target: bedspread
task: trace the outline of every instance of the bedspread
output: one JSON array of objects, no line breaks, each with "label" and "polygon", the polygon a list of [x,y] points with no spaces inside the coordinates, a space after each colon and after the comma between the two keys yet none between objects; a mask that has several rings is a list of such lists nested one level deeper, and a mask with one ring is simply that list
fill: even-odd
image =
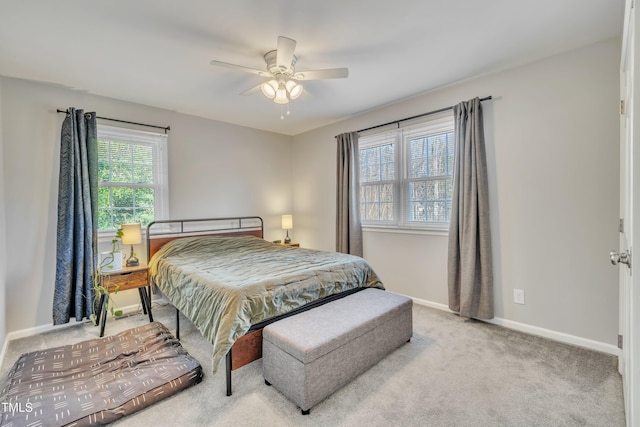
[{"label": "bedspread", "polygon": [[162,247],[152,258],[149,264],[149,277],[182,313],[188,317],[202,334],[213,344],[213,371],[217,371],[217,366],[236,340],[247,332],[252,324],[286,313],[309,302],[358,287],[375,287],[384,289],[383,285],[367,262],[360,257],[338,253],[291,247],[274,244],[252,236],[225,237],[211,236],[201,236],[173,240]]}]

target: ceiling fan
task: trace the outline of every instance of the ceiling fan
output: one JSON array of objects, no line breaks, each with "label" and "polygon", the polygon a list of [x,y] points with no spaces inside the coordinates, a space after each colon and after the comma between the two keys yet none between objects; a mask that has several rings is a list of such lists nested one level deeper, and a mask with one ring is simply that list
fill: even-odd
[{"label": "ceiling fan", "polygon": [[343,78],[348,77],[348,68],[339,68],[295,72],[295,66],[297,59],[295,53],[296,41],[286,37],[278,37],[277,49],[268,52],[263,56],[266,63],[266,71],[246,67],[215,60],[210,61],[211,65],[236,69],[255,74],[269,79],[260,85],[263,94],[268,98],[279,104],[287,104],[290,100],[298,98],[304,89],[297,81]]}]

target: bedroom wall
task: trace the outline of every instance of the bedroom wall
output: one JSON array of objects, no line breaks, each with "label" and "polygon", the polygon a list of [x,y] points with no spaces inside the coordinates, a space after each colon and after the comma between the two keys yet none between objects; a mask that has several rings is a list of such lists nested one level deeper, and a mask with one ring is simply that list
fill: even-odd
[{"label": "bedroom wall", "polygon": [[2,130],[3,126],[2,115],[2,83],[0,80],[0,348],[3,348],[0,352],[0,361],[4,353],[3,345],[5,341],[7,333],[6,328],[6,300],[5,296],[6,282],[6,238],[5,215],[5,205],[4,201],[5,197],[4,172],[3,161],[3,147]]},{"label": "bedroom wall", "polygon": [[[295,239],[307,247],[329,250],[335,249],[335,135],[438,109],[477,96],[493,95],[493,101],[483,103],[488,162],[495,280],[495,313],[499,323],[525,325],[531,330],[538,328],[580,338],[582,342],[595,341],[597,347],[614,352],[618,330],[618,270],[610,266],[607,253],[617,245],[619,158],[618,100],[620,41],[610,40],[595,45],[509,70],[481,77],[425,94],[295,137],[293,146]],[[364,255],[380,275],[389,290],[405,294],[439,307],[448,307],[446,276],[447,236],[390,233],[367,231],[364,235]],[[525,290],[525,305],[513,304],[513,288]]]},{"label": "bedroom wall", "polygon": [[[173,218],[211,217],[234,215],[261,215],[265,221],[265,239],[281,238],[280,215],[292,211],[291,170],[274,166],[290,162],[291,142],[290,137],[199,118],[169,111],[88,94],[80,91],[10,78],[1,77],[3,122],[5,196],[7,257],[6,297],[7,333],[51,324],[53,285],[55,274],[55,247],[60,131],[64,115],[55,113],[57,108],[63,109],[72,106],[98,112],[100,116],[152,124],[171,126],[168,145],[169,169],[169,206]],[[118,307],[139,303],[136,290],[118,294]],[[141,246],[135,249],[140,255],[146,252]]]}]

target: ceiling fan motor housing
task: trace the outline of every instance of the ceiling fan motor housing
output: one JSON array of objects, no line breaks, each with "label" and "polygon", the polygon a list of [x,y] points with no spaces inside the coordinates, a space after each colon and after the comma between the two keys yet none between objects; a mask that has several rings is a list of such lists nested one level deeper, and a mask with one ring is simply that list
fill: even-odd
[{"label": "ceiling fan motor housing", "polygon": [[293,75],[295,70],[295,65],[297,61],[297,57],[293,54],[291,63],[289,67],[284,69],[277,65],[277,50],[273,50],[268,52],[264,55],[264,59],[267,65],[267,70],[275,76],[278,74],[284,74],[289,77]]}]

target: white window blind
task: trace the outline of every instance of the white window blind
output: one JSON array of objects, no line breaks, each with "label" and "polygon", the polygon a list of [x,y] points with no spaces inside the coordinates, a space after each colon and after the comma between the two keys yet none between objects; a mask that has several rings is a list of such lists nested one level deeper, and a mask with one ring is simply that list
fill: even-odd
[{"label": "white window blind", "polygon": [[168,181],[167,158],[167,135],[164,134],[98,125],[98,231],[114,230],[124,223],[139,222],[144,226],[155,220],[168,218]]},{"label": "white window blind", "polygon": [[360,178],[360,204],[361,220],[364,225],[396,227],[401,228],[446,229],[450,220],[453,185],[452,179],[454,156],[453,118],[449,115],[447,117],[436,119],[395,130],[360,137],[359,142]]}]

